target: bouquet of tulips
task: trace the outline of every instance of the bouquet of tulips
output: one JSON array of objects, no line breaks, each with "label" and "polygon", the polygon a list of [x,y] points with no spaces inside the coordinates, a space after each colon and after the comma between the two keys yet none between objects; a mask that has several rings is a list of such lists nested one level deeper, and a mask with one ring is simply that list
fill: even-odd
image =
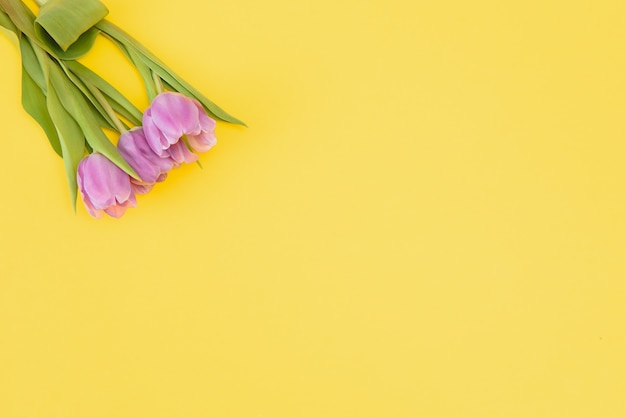
[{"label": "bouquet of tulips", "polygon": [[[164,180],[171,169],[197,161],[197,152],[205,152],[215,145],[215,120],[244,125],[241,121],[229,115],[169,68],[158,58],[120,28],[104,19],[109,10],[98,0],[37,0],[39,10],[37,16],[20,0],[0,0],[0,28],[19,43],[22,61],[22,103],[24,108],[40,125],[54,150],[64,161],[72,202],[75,208],[78,190],[89,213],[99,219],[104,213],[119,219],[128,208],[136,206],[136,195],[148,193],[155,184]],[[143,113],[110,83],[76,60],[88,52],[99,35],[107,37],[119,48],[141,75],[151,104]],[[109,140],[104,130],[111,130],[120,135],[116,146]]]}]

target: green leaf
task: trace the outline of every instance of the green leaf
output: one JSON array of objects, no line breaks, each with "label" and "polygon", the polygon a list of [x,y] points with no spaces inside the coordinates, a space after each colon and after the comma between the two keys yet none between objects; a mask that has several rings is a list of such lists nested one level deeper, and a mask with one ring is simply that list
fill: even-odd
[{"label": "green leaf", "polygon": [[[149,101],[152,102],[159,92],[157,90],[152,75],[150,68],[146,65],[142,58],[131,46],[126,49],[127,54],[138,71],[140,75],[144,82],[148,97]],[[121,43],[119,48],[125,48]]]},{"label": "green leaf", "polygon": [[62,149],[56,129],[47,109],[46,97],[38,85],[33,80],[24,67],[22,67],[22,104],[27,113],[33,117],[42,128],[46,134],[49,141],[52,147],[57,154],[62,157]]},{"label": "green leaf", "polygon": [[41,6],[38,16],[35,20],[35,30],[41,37],[44,32],[64,51],[67,51],[80,37],[108,14],[108,10],[105,5],[98,0],[50,0]]},{"label": "green leaf", "polygon": [[124,117],[137,126],[141,125],[142,117],[142,112],[114,87],[105,80],[78,61],[69,61],[65,63],[69,70],[82,79],[84,82],[88,82],[101,91],[109,101],[116,112]]},{"label": "green leaf", "polygon": [[19,32],[17,28],[13,23],[8,15],[0,9],[0,26],[1,26],[6,29],[13,33],[14,35],[18,35],[18,31]]},{"label": "green leaf", "polygon": [[140,43],[134,39],[120,28],[106,20],[102,20],[95,26],[111,38],[124,45],[129,52],[132,49],[141,56],[146,65],[159,76],[178,91],[196,99],[204,106],[208,113],[218,119],[228,122],[245,126],[247,125],[238,119],[230,115],[214,103],[207,98],[190,84],[179,76],[168,67],[157,57],[148,50]]},{"label": "green leaf", "polygon": [[79,37],[77,41],[73,43],[69,49],[65,51],[59,46],[56,43],[45,31],[35,29],[36,37],[40,43],[48,52],[57,57],[64,60],[75,60],[81,58],[90,51],[94,44],[96,39],[100,32],[96,29],[90,29]]},{"label": "green leaf", "polygon": [[41,67],[40,63],[28,38],[22,36],[19,41],[22,60],[22,65],[39,88],[45,93],[47,89],[47,84],[44,73]]},{"label": "green leaf", "polygon": [[66,110],[59,99],[53,85],[49,84],[48,89],[47,104],[50,115],[56,126],[62,150],[66,174],[70,190],[70,197],[73,208],[76,209],[77,189],[77,168],[85,153],[85,137],[81,128]]},{"label": "green leaf", "polygon": [[68,79],[66,75],[56,63],[52,63],[49,70],[51,83],[54,87],[63,106],[76,121],[84,133],[88,142],[95,152],[101,153],[123,170],[134,178],[138,179],[138,176],[132,168],[123,158],[115,146],[109,140],[100,128],[96,116],[90,111],[84,111],[89,107],[88,103],[76,86]]},{"label": "green leaf", "polygon": [[214,103],[207,98],[198,90],[171,71],[146,57],[148,60],[147,65],[177,91],[190,97],[192,97],[199,101],[210,115],[220,120],[227,122],[244,126],[248,126],[244,122],[230,115]]},{"label": "green leaf", "polygon": [[69,79],[81,92],[88,100],[90,107],[98,117],[101,126],[112,129],[115,129],[114,123],[101,104],[90,90],[90,86],[86,85],[81,79],[68,70],[66,70],[66,67],[63,63],[62,68]]},{"label": "green leaf", "polygon": [[148,64],[165,82],[175,90],[187,96],[192,97],[199,101],[204,107],[208,114],[220,120],[227,122],[244,126],[248,126],[246,124],[238,119],[231,116],[204,96],[195,88],[156,64],[152,62],[153,63]]}]

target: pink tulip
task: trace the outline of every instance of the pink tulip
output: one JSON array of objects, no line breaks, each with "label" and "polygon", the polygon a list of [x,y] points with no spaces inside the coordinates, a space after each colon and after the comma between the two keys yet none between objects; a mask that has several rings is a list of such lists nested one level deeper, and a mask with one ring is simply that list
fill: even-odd
[{"label": "pink tulip", "polygon": [[138,174],[141,180],[130,178],[131,184],[135,193],[140,194],[148,193],[153,187],[155,183],[163,181],[167,177],[167,173],[177,164],[175,160],[169,156],[165,156],[161,157],[154,152],[147,143],[143,128],[138,127],[122,134],[118,143],[118,149],[124,158]]},{"label": "pink tulip", "polygon": [[96,218],[101,218],[104,213],[116,218],[120,218],[128,208],[136,206],[135,195],[131,186],[130,176],[123,171],[103,155],[98,153],[93,153],[82,159],[78,167],[77,183],[84,203],[89,213]]},{"label": "pink tulip", "polygon": [[158,95],[144,114],[143,119],[144,132],[149,146],[158,156],[169,156],[178,164],[195,162],[198,157],[190,151],[186,143],[180,139],[185,139],[189,146],[196,152],[206,152],[217,143],[214,131],[216,122],[208,116],[200,103],[179,93],[165,92]]}]

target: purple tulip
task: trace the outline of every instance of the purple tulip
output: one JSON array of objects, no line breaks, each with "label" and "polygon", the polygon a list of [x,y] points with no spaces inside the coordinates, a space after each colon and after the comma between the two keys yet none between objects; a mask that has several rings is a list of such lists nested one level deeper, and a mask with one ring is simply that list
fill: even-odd
[{"label": "purple tulip", "polygon": [[130,176],[123,171],[103,155],[98,153],[93,153],[82,159],[78,167],[77,183],[84,203],[89,213],[96,218],[101,218],[104,212],[113,217],[120,218],[128,208],[136,206],[135,195],[131,186]]},{"label": "purple tulip", "polygon": [[130,179],[134,191],[138,194],[144,194],[149,192],[153,187],[155,183],[163,181],[167,177],[167,173],[177,164],[175,160],[169,156],[160,156],[155,153],[148,144],[142,127],[138,127],[122,134],[117,145],[120,152],[124,158],[138,174],[142,180]]},{"label": "purple tulip", "polygon": [[[149,146],[158,156],[169,156],[178,164],[195,162],[198,157],[189,150],[187,144],[196,152],[206,152],[217,143],[214,131],[216,122],[208,116],[200,103],[179,93],[165,92],[158,95],[145,112],[143,118],[143,124],[146,138]],[[181,138],[185,139],[186,143]]]}]

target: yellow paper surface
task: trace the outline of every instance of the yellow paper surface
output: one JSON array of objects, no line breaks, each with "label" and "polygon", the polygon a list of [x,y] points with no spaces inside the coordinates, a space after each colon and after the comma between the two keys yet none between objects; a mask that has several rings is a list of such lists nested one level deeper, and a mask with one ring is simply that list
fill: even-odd
[{"label": "yellow paper surface", "polygon": [[[76,214],[72,213],[62,165],[36,124],[20,109],[20,57],[11,42],[0,39],[0,116],[2,144],[0,160],[0,417],[5,418],[346,418],[417,417],[440,418],[623,418],[626,414],[626,26],[624,1],[444,1],[320,0],[313,2],[277,0],[181,1],[107,0],[111,20],[130,32],[219,105],[248,123],[248,129],[218,124],[218,146],[200,158],[204,169],[189,165],[174,172],[121,220],[92,220],[80,204]],[[83,62],[101,72],[143,109],[148,104],[137,75],[104,39]]]}]

